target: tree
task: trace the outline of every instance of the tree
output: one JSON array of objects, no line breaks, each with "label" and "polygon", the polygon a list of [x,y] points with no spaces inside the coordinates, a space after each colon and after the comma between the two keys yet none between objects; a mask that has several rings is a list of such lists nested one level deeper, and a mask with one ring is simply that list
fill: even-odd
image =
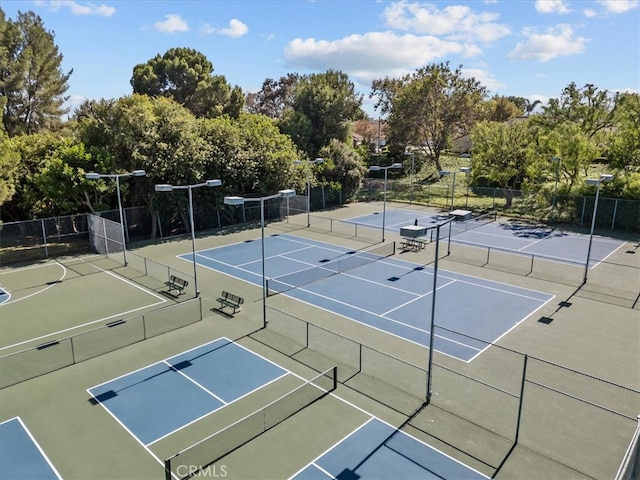
[{"label": "tree", "polygon": [[297,188],[303,184],[302,174],[296,176],[293,161],[299,157],[295,146],[289,137],[281,133],[271,119],[261,115],[244,113],[237,119],[222,117],[200,121],[200,133],[207,149],[204,171],[209,178],[217,178],[222,179],[225,191],[237,194],[255,194],[266,195],[287,188]]},{"label": "tree", "polygon": [[473,78],[462,78],[462,65],[455,70],[451,70],[448,63],[432,64],[419,69],[415,73],[405,76],[399,81],[387,79],[374,81],[372,85],[372,96],[378,96],[383,113],[389,112],[388,125],[391,142],[402,145],[412,145],[418,147],[427,154],[438,170],[441,170],[440,155],[449,145],[452,137],[467,134],[482,112],[482,102],[486,95],[486,88]]},{"label": "tree", "polygon": [[295,87],[300,79],[300,75],[296,73],[291,73],[281,77],[277,82],[270,78],[266,79],[263,83],[261,90],[254,94],[251,94],[251,100],[247,99],[247,111],[250,113],[258,113],[274,119],[281,119],[286,111],[293,103],[293,92]]},{"label": "tree", "polygon": [[0,9],[0,96],[5,99],[3,106],[3,128],[8,135],[13,136],[23,133],[30,134],[59,126],[62,122],[60,117],[69,111],[62,107],[68,97],[63,95],[68,89],[67,82],[73,70],[64,75],[60,68],[63,58],[54,42],[54,34],[46,31],[40,17],[31,12],[23,13],[19,12],[16,21],[6,20],[4,12]]},{"label": "tree", "polygon": [[489,121],[503,122],[521,115],[522,109],[513,101],[508,97],[495,95],[495,96],[485,103],[485,119]]},{"label": "tree", "polygon": [[327,145],[332,138],[346,143],[349,139],[349,132],[351,121],[366,118],[361,108],[363,96],[356,93],[354,84],[349,80],[348,75],[339,71],[329,70],[324,73],[305,76],[299,79],[293,90],[290,108],[286,110],[283,119],[278,123],[282,132],[291,135],[299,149],[305,151],[310,158],[315,157],[322,146]]},{"label": "tree", "polygon": [[590,138],[613,127],[614,123],[614,114],[618,101],[618,95],[611,96],[606,90],[600,90],[592,84],[587,84],[580,90],[573,82],[564,88],[561,97],[550,99],[540,115],[535,116],[535,122],[549,130],[564,123],[574,123]]},{"label": "tree", "polygon": [[157,55],[143,64],[136,65],[133,70],[133,75],[130,81],[133,88],[133,93],[144,94],[154,97],[162,96],[170,98],[185,107],[198,117],[211,118],[225,114],[235,117],[239,115],[244,106],[244,96],[239,86],[231,88],[224,76],[212,74],[214,69],[212,64],[205,55],[193,49],[187,48],[172,48],[163,55]]},{"label": "tree", "polygon": [[353,148],[343,142],[333,139],[324,147],[319,151],[319,155],[326,160],[321,166],[321,173],[317,176],[321,181],[323,180],[331,184],[339,185],[342,193],[345,199],[349,199],[355,195],[361,186],[363,180],[367,173],[367,169],[361,158]]},{"label": "tree", "polygon": [[640,173],[640,94],[634,93],[625,93],[620,95],[614,119],[616,127],[613,131],[607,138],[605,145],[605,156],[608,160],[611,166],[625,172],[625,174]]},{"label": "tree", "polygon": [[473,148],[471,181],[475,183],[484,178],[489,182],[505,191],[507,209],[511,206],[515,189],[519,190],[528,176],[528,171],[534,159],[532,148],[534,144],[532,132],[527,121],[515,121],[510,123],[498,122],[479,122],[472,131]]}]

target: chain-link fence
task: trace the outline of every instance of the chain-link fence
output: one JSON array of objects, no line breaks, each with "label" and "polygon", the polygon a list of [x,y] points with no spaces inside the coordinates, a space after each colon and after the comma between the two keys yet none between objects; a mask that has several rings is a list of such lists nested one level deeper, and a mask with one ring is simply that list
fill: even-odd
[{"label": "chain-link fence", "polygon": [[[614,478],[635,430],[640,406],[640,391],[546,361],[436,325],[435,334],[453,333],[462,341],[466,340],[485,345],[482,360],[469,363],[459,361],[435,350],[432,373],[433,389],[430,406],[411,418],[409,424],[414,428],[493,468],[497,472],[514,445],[520,445],[568,467],[587,477],[604,480]],[[426,399],[427,369],[402,355],[386,352],[273,307],[269,307],[269,328],[254,332],[251,337],[320,372],[332,364],[338,364],[340,383],[408,416]],[[464,429],[464,439],[448,431],[450,424],[433,421],[434,408],[439,410]],[[494,445],[488,455],[486,445]]]},{"label": "chain-link fence", "polygon": [[[430,184],[417,184],[409,185],[404,181],[389,180],[386,185],[387,201],[399,201],[447,209],[463,208],[475,211],[495,210],[507,214],[543,221],[550,221],[575,225],[590,225],[594,208],[595,196],[573,196],[557,195],[555,199],[546,192],[538,191],[527,192],[518,190],[470,186],[459,187],[454,190],[452,185]],[[596,228],[615,230],[640,231],[640,201],[623,199],[608,198],[600,196],[596,216]],[[384,182],[379,179],[366,178],[358,195],[359,200],[382,200],[384,192]]]}]

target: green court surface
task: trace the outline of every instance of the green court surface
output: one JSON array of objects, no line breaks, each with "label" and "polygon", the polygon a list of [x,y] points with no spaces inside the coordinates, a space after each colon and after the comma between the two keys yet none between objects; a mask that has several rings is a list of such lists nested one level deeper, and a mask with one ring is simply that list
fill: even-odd
[{"label": "green court surface", "polygon": [[[488,348],[483,354],[469,363],[435,352],[433,358],[431,403],[424,407],[429,349],[281,294],[266,298],[265,310],[260,286],[198,266],[199,301],[190,293],[175,298],[165,292],[166,271],[190,272],[193,264],[178,257],[191,252],[191,239],[183,238],[131,247],[132,261],[144,258],[169,270],[146,276],[112,258],[68,259],[0,269],[0,286],[12,295],[0,308],[0,375],[5,376],[15,369],[29,368],[21,362],[3,365],[9,353],[102,326],[125,317],[138,317],[161,308],[170,307],[153,327],[159,333],[60,369],[0,388],[0,423],[18,416],[63,479],[165,479],[164,461],[194,442],[207,437],[262,409],[282,395],[335,364],[338,368],[338,388],[219,459],[202,472],[199,478],[284,479],[298,474],[374,417],[483,475],[500,479],[564,478],[605,479],[614,478],[635,430],[640,407],[640,308],[634,298],[640,293],[640,252],[633,240],[589,272],[589,281],[583,286],[569,265],[540,265],[534,274],[519,271],[519,264],[497,256],[488,264],[478,261],[483,255],[463,245],[441,250],[440,267],[447,270],[546,293],[555,298]],[[288,374],[147,446],[91,396],[90,389],[223,337],[285,370]],[[352,231],[332,223],[378,211],[382,204],[357,204],[325,213],[307,228],[305,213],[267,226],[265,235],[289,234],[360,250],[375,243],[376,232]],[[231,232],[211,232],[196,239],[197,251],[260,238],[259,227]],[[223,289],[246,300],[236,315],[221,314],[216,300]],[[424,265],[433,265],[434,244],[416,252],[396,252],[396,258]],[[215,367],[223,377],[233,377],[234,363],[222,361]],[[265,423],[250,423],[242,435],[261,430]],[[185,321],[186,316],[198,316],[201,310],[203,321]],[[108,339],[96,337],[96,349]],[[268,326],[263,328],[263,311],[267,312]],[[105,327],[109,332],[128,327]],[[389,232],[387,241],[400,238]],[[52,349],[36,350],[35,357]],[[162,330],[165,322],[176,328]]]}]

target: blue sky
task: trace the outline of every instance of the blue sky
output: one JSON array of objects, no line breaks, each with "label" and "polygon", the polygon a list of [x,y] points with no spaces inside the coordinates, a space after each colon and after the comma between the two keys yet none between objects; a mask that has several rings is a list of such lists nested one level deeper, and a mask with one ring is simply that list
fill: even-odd
[{"label": "blue sky", "polygon": [[63,71],[74,69],[69,81],[70,105],[78,105],[83,99],[116,98],[132,93],[129,81],[134,67],[174,47],[188,47],[202,52],[213,64],[215,74],[224,75],[230,84],[240,86],[245,92],[258,91],[266,78],[277,79],[288,73],[308,74],[332,69],[346,72],[364,98],[364,109],[373,117],[378,117],[368,96],[373,78],[398,77],[430,63],[449,61],[452,68],[462,64],[464,75],[478,78],[493,94],[522,96],[532,100],[559,97],[563,88],[573,81],[580,87],[588,83],[610,91],[640,91],[640,0],[496,0],[424,1],[326,0],[97,0],[0,0],[0,5],[8,18],[15,19],[18,11],[33,11],[41,17],[63,56]]}]

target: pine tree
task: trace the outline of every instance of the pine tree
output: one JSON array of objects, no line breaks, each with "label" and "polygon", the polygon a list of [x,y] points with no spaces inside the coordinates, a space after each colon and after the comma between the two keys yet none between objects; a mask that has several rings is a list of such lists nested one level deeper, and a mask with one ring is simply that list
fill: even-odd
[{"label": "pine tree", "polygon": [[3,126],[5,133],[10,136],[33,133],[53,128],[62,123],[61,116],[70,110],[62,107],[67,98],[64,94],[69,88],[67,82],[73,70],[65,75],[61,69],[62,56],[54,42],[54,33],[46,31],[41,18],[32,12],[20,13],[15,21],[5,19],[5,14],[0,8],[0,96],[4,99],[3,112]]}]

